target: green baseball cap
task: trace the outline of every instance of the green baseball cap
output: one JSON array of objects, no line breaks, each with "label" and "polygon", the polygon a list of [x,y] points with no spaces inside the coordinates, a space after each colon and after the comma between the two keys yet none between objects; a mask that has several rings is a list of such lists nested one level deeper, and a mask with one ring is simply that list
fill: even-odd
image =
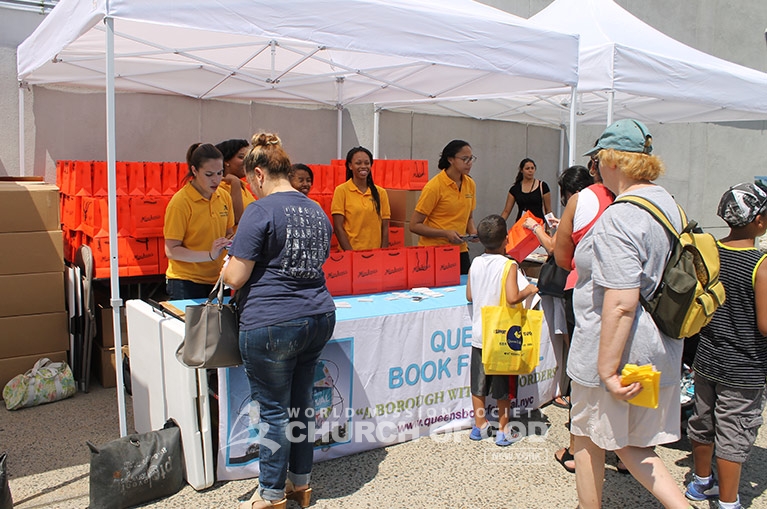
[{"label": "green baseball cap", "polygon": [[599,138],[595,147],[584,154],[584,156],[590,156],[603,149],[612,149],[627,152],[651,154],[652,150],[652,137],[647,128],[644,124],[636,120],[630,119],[623,119],[615,122],[605,129]]}]

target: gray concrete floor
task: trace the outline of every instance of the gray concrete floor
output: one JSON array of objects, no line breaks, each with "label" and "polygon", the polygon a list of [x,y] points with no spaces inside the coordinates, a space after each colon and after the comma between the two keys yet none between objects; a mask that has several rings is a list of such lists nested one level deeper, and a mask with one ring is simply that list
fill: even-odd
[{"label": "gray concrete floor", "polygon": [[[500,508],[575,508],[577,504],[574,475],[567,473],[553,458],[554,452],[568,440],[565,410],[548,405],[534,418],[550,425],[545,435],[527,438],[508,448],[499,448],[491,441],[471,442],[466,431],[422,439],[316,464],[313,476],[313,508],[418,508],[477,507]],[[84,441],[103,443],[119,436],[115,389],[102,389],[96,383],[89,394],[80,393],[68,400],[13,412],[0,408],[0,451],[7,451],[9,456],[10,485],[17,508],[85,508],[88,504],[89,453]],[[251,495],[257,480],[219,482],[207,490],[197,492],[188,485],[174,496],[143,506],[161,508],[236,508],[238,498]],[[660,508],[660,504],[631,476],[616,473],[614,455],[608,454],[604,499],[604,508]],[[767,509],[767,433],[763,428],[752,453],[743,470],[740,493],[744,507]],[[692,462],[689,443],[684,437],[679,443],[656,449],[681,487],[689,480]],[[696,508],[709,508],[709,503],[697,503]],[[129,402],[128,426],[132,427]],[[297,509],[298,505],[291,502],[288,506]]]}]

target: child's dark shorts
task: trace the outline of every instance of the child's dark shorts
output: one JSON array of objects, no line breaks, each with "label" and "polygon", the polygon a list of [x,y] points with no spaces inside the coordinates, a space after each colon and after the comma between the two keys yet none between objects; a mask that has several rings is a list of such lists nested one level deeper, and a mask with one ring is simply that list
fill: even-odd
[{"label": "child's dark shorts", "polygon": [[482,397],[489,395],[497,400],[509,399],[509,375],[486,375],[482,361],[482,348],[472,347],[470,365],[471,387],[471,395]]},{"label": "child's dark shorts", "polygon": [[731,462],[740,463],[745,462],[754,443],[763,420],[762,416],[765,389],[738,388],[726,386],[696,372],[695,377],[695,392],[693,413],[688,422],[687,434],[690,439],[706,444],[714,443],[717,457]]}]

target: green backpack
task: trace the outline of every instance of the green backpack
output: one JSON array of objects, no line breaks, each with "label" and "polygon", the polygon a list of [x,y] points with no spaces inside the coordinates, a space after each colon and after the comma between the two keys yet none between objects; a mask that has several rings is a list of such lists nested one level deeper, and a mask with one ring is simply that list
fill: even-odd
[{"label": "green backpack", "polygon": [[725,300],[724,286],[719,280],[720,261],[716,241],[712,235],[704,233],[696,233],[697,221],[688,220],[682,208],[678,205],[684,227],[681,233],[677,232],[665,214],[652,201],[633,195],[627,195],[617,199],[614,203],[625,202],[631,203],[646,210],[671,233],[678,242],[672,242],[671,255],[664,270],[661,282],[651,298],[647,300],[640,296],[640,300],[646,311],[650,313],[661,332],[673,338],[683,339],[698,333],[711,319],[715,311]]}]

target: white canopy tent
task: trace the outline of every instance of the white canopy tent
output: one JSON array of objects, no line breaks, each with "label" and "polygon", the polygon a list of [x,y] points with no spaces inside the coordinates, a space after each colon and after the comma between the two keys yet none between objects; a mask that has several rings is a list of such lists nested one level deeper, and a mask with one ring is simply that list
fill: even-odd
[{"label": "white canopy tent", "polygon": [[[579,70],[575,116],[579,124],[608,124],[620,118],[635,118],[650,123],[742,121],[767,119],[767,74],[717,58],[680,43],[641,21],[619,6],[612,0],[556,0],[529,20],[536,25],[553,30],[575,31],[580,35]],[[411,101],[379,103],[378,108],[426,113],[564,126],[573,114],[571,90],[564,88],[558,91],[538,90],[520,94],[497,94],[493,95],[419,99]],[[572,153],[574,125],[569,121]]]},{"label": "white canopy tent", "polygon": [[[117,362],[121,366],[120,305],[118,270],[115,167],[115,90],[183,95],[199,99],[220,98],[332,105],[339,109],[338,144],[340,154],[340,117],[344,105],[388,101],[519,92],[532,89],[557,90],[574,87],[577,81],[577,36],[532,27],[526,20],[468,0],[286,0],[269,4],[244,0],[201,0],[157,2],[153,0],[62,0],[29,38],[18,47],[18,78],[22,84],[37,85],[54,84],[107,90],[107,151],[112,305]],[[122,371],[116,370],[121,434],[126,434]]]}]

